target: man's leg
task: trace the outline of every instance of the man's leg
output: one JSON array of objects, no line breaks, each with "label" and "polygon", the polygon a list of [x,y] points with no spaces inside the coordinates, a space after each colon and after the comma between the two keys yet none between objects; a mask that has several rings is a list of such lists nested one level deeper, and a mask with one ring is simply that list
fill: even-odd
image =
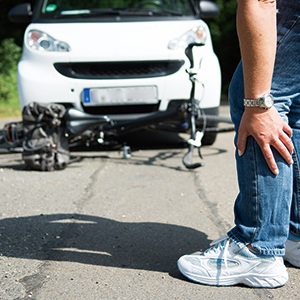
[{"label": "man's leg", "polygon": [[[244,155],[240,157],[236,154],[237,169],[240,192],[236,200],[234,209],[236,225],[228,234],[232,239],[245,244],[251,244],[254,249],[259,253],[263,255],[284,255],[284,245],[288,236],[289,228],[290,206],[292,195],[292,167],[287,164],[278,153],[274,149],[274,153],[279,169],[279,175],[275,175],[271,172],[257,143],[251,136],[247,141],[247,147]],[[244,95],[243,86],[243,75],[242,64],[240,64],[236,71],[231,84],[229,95],[232,119],[238,133],[239,124],[244,110],[243,99]],[[284,119],[287,121],[286,115],[288,111],[289,102],[286,105],[278,104],[275,98],[275,107],[280,106],[279,110]]]},{"label": "man's leg", "polygon": [[[182,274],[194,281],[202,284],[223,286],[238,284],[243,284],[253,287],[264,287],[269,288],[283,286],[288,281],[288,274],[283,262],[284,246],[289,230],[290,205],[292,197],[292,168],[279,155],[275,153],[280,173],[276,177],[269,169],[259,147],[252,137],[248,137],[247,150],[242,157],[237,156],[237,164],[240,192],[235,204],[235,219],[236,225],[228,234],[212,243],[211,248],[200,254],[185,255],[178,260],[178,267]],[[244,110],[243,101],[243,72],[240,64],[234,76],[230,90],[231,114],[237,130]],[[249,246],[251,242],[256,251],[252,251]]]},{"label": "man's leg", "polygon": [[[197,282],[214,285],[230,285],[241,283],[254,287],[277,287],[287,283],[288,277],[282,257],[286,243],[288,252],[285,258],[292,260],[296,256],[300,257],[299,194],[299,170],[298,166],[300,149],[300,135],[296,129],[300,127],[297,123],[300,118],[296,105],[299,98],[300,48],[300,25],[298,21],[300,14],[299,1],[278,1],[278,45],[274,78],[271,91],[275,99],[275,106],[284,120],[295,130],[293,139],[295,148],[294,158],[295,162],[292,166],[287,165],[280,155],[274,149],[274,155],[279,168],[279,175],[275,176],[269,169],[257,144],[252,137],[248,138],[247,148],[243,156],[236,155],[240,191],[235,204],[235,219],[236,225],[228,234],[231,238],[226,235],[213,243],[211,248],[200,254],[186,255],[179,259],[178,266],[181,272],[187,277]],[[230,89],[231,115],[237,131],[244,111],[243,100],[244,94],[242,65],[240,64],[233,78]],[[291,231],[299,241],[287,240],[290,226]],[[249,244],[256,250],[251,251]]]}]

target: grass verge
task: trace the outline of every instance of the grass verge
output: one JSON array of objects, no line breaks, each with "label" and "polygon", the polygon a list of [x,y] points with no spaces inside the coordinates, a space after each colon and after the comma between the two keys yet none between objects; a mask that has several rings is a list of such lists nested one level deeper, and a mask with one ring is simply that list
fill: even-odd
[{"label": "grass verge", "polygon": [[5,118],[14,117],[21,117],[21,111],[19,103],[17,87],[17,82],[16,73],[14,72],[9,73],[11,74],[5,75],[0,74],[0,117],[1,119]]}]

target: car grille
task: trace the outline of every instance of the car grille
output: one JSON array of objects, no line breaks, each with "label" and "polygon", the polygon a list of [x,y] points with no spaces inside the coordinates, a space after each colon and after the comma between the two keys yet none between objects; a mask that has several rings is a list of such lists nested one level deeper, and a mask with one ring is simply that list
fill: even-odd
[{"label": "car grille", "polygon": [[184,63],[184,60],[173,60],[171,61],[143,61],[121,62],[88,62],[66,63],[55,63],[54,66],[57,71],[61,74],[65,76],[70,78],[85,79],[118,79],[141,78],[147,78],[165,76],[172,74],[176,72],[181,68]]}]

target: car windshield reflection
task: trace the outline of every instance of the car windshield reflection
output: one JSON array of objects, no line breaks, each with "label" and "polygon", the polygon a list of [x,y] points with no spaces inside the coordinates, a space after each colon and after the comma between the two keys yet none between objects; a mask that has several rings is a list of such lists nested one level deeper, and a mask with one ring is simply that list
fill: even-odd
[{"label": "car windshield reflection", "polygon": [[62,16],[75,16],[73,15],[79,16],[79,15],[88,17],[89,16],[113,15],[173,15],[180,16],[184,15],[180,12],[166,9],[153,10],[145,9],[133,9],[127,8],[126,10],[122,9],[100,9],[70,10],[61,11],[60,14]]},{"label": "car windshield reflection", "polygon": [[128,1],[124,0],[122,1],[112,0],[108,1],[102,0],[89,1],[67,0],[45,0],[42,6],[39,14],[41,19],[52,18],[56,19],[78,17],[82,17],[87,18],[91,17],[120,16],[194,16],[195,13],[189,1],[179,0],[172,1],[168,0],[150,0],[136,1],[132,0]]}]

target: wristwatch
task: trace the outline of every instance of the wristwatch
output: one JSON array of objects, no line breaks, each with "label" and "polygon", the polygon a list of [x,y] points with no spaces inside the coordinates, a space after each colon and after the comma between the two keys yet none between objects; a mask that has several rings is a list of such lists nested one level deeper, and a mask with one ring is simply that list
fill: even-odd
[{"label": "wristwatch", "polygon": [[261,107],[267,109],[271,108],[273,106],[274,100],[273,96],[271,94],[267,94],[257,99],[244,99],[244,106],[251,107]]}]

